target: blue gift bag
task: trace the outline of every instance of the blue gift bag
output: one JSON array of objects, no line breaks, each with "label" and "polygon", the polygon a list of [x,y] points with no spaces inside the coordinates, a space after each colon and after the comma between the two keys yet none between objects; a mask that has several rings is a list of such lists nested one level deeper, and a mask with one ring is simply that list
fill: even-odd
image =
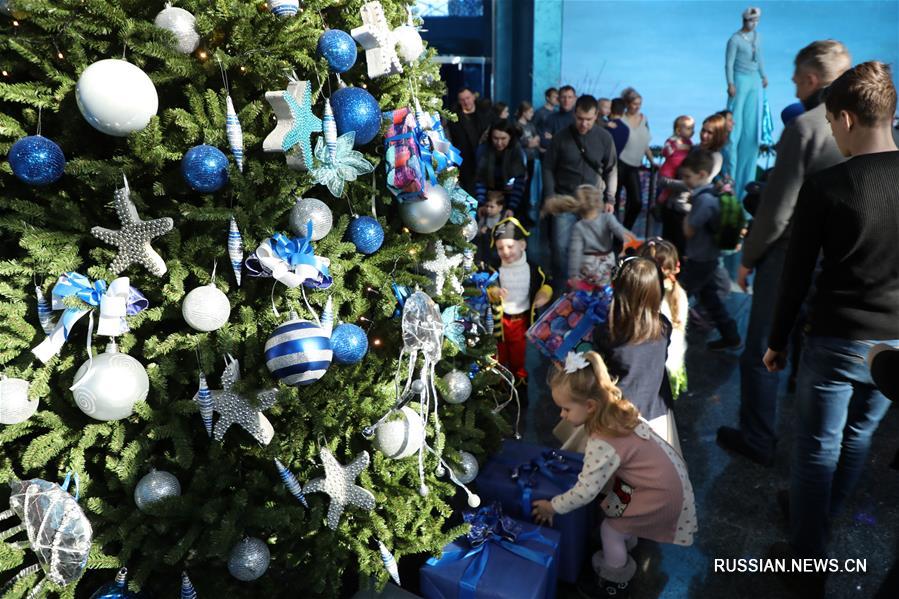
[{"label": "blue gift bag", "polygon": [[[514,517],[531,522],[531,504],[534,500],[551,498],[567,491],[575,485],[583,464],[583,454],[551,449],[519,441],[506,440],[499,453],[492,457],[481,469],[475,482],[478,492],[484,501],[500,501],[505,512]],[[589,538],[594,525],[594,503],[567,514],[554,516],[552,528],[561,534],[559,577],[563,581],[575,583],[588,556]]]},{"label": "blue gift bag", "polygon": [[503,516],[499,505],[479,509],[465,517],[473,527],[468,535],[447,545],[440,558],[431,558],[420,570],[420,592],[425,599],[554,599],[556,592],[559,536],[556,531]]}]

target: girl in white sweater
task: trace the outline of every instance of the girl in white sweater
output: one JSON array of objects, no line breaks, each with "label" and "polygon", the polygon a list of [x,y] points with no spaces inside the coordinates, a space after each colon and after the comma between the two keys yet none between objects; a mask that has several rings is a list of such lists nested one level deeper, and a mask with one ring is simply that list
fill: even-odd
[{"label": "girl in white sweater", "polygon": [[665,296],[661,305],[661,311],[672,324],[672,330],[666,363],[674,399],[687,389],[687,377],[685,365],[686,341],[686,328],[689,311],[688,296],[677,280],[677,275],[680,271],[679,256],[674,244],[661,238],[650,238],[638,250],[639,255],[654,260],[658,265],[665,277]]}]

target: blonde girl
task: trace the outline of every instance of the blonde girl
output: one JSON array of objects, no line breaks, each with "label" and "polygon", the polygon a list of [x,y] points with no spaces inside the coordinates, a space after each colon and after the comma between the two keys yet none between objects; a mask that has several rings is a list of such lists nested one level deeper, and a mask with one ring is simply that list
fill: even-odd
[{"label": "blonde girl", "polygon": [[573,227],[569,245],[568,268],[568,279],[575,281],[581,281],[593,286],[603,286],[609,284],[612,271],[616,263],[614,248],[616,240],[621,243],[634,240],[635,236],[618,221],[614,214],[604,211],[603,188],[592,185],[580,185],[575,192],[580,220]]},{"label": "blonde girl", "polygon": [[686,328],[689,310],[687,293],[678,282],[677,276],[680,271],[680,264],[677,250],[672,242],[658,238],[650,238],[638,250],[638,255],[654,260],[664,276],[665,293],[661,306],[661,313],[673,324],[666,362],[666,366],[671,384],[673,398],[677,398],[687,387],[687,378],[685,364],[686,342]]},{"label": "blonde girl", "polygon": [[563,365],[557,366],[549,381],[554,403],[560,408],[560,417],[574,427],[583,427],[588,435],[583,468],[574,488],[549,500],[533,501],[533,516],[538,523],[551,522],[555,514],[564,514],[592,502],[605,488],[609,490],[600,504],[606,515],[601,526],[602,550],[593,555],[592,564],[597,576],[582,591],[586,596],[609,597],[626,595],[636,569],[635,561],[627,554],[639,538],[682,545],[691,545],[697,524],[693,493],[684,462],[671,446],[652,431],[635,406],[625,399],[620,388],[615,385],[603,360],[597,352],[578,354],[571,352]]}]

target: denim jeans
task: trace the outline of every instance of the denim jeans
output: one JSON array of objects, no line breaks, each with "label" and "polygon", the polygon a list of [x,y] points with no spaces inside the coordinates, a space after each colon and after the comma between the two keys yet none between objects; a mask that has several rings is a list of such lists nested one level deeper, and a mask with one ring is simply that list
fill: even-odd
[{"label": "denim jeans", "polygon": [[782,374],[778,372],[770,373],[762,362],[768,346],[768,338],[774,317],[774,310],[778,297],[780,281],[785,257],[785,248],[771,247],[756,267],[753,283],[753,296],[744,349],[740,359],[741,387],[740,428],[748,445],[764,455],[774,455],[776,442],[778,395]]},{"label": "denim jeans", "polygon": [[551,235],[552,269],[552,285],[555,292],[560,293],[567,289],[568,269],[568,251],[573,228],[577,221],[577,216],[570,213],[564,213],[553,216],[551,220],[552,231]]},{"label": "denim jeans", "polygon": [[792,548],[798,557],[820,558],[826,555],[830,521],[840,510],[858,482],[867,458],[873,434],[889,407],[889,401],[878,391],[871,378],[866,358],[871,346],[883,342],[897,347],[899,341],[863,341],[814,336],[808,336],[803,348],[795,401],[795,425],[796,435],[791,472],[790,522]]}]

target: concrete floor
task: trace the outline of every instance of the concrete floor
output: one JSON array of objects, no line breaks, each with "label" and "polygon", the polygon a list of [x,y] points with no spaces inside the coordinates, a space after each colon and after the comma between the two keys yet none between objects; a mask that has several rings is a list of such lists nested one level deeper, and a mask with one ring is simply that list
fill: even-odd
[{"label": "concrete floor", "polygon": [[[634,553],[639,566],[631,597],[635,599],[716,598],[792,598],[775,574],[714,574],[714,558],[762,558],[771,544],[785,539],[785,522],[776,504],[776,491],[788,487],[792,420],[791,395],[782,392],[781,436],[776,466],[770,470],[725,453],[714,443],[717,427],[736,424],[739,404],[739,380],[738,353],[712,353],[705,350],[705,335],[691,330],[687,362],[690,392],[677,401],[675,411],[681,443],[695,492],[700,529],[693,546],[686,548],[641,541]],[[874,597],[896,557],[899,523],[899,471],[889,468],[899,444],[899,413],[891,409],[877,433],[866,473],[845,514],[834,524],[832,556],[840,559],[857,558],[867,559],[867,574],[832,574],[827,583],[827,598]],[[558,412],[537,383],[545,378],[539,374],[532,378],[524,438],[530,441],[555,444],[549,432],[558,419]],[[751,296],[733,292],[728,299],[729,307],[745,332]],[[561,587],[558,596],[562,599],[579,596],[574,588]],[[537,355],[529,355],[529,365],[535,367],[540,361]],[[884,596],[899,597],[899,591]]]}]

